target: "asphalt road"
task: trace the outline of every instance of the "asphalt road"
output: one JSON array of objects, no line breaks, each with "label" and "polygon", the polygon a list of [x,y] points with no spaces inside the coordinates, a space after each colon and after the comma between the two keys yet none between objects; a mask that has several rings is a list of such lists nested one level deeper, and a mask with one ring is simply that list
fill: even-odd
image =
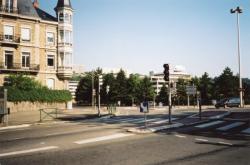
[{"label": "asphalt road", "polygon": [[[122,164],[126,165],[161,164],[183,164],[187,165],[206,164],[216,164],[220,165],[237,164],[250,164],[250,159],[248,155],[250,151],[250,143],[249,138],[226,138],[233,135],[228,133],[223,136],[213,131],[214,127],[198,130],[192,126],[169,130],[165,130],[154,134],[137,134],[126,132],[126,128],[144,125],[140,120],[144,116],[136,116],[132,117],[96,120],[90,120],[65,123],[46,124],[13,129],[9,130],[0,130],[0,165],[10,165],[8,164],[19,165],[62,164],[101,165]],[[153,116],[148,119],[157,119],[157,122],[167,120],[159,116]]]}]

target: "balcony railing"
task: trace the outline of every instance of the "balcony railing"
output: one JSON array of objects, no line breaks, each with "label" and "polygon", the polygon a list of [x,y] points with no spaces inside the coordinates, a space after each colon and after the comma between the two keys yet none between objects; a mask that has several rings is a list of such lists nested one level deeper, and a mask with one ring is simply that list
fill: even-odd
[{"label": "balcony railing", "polygon": [[71,70],[74,69],[70,66],[58,66],[58,70]]},{"label": "balcony railing", "polygon": [[9,43],[14,43],[15,44],[20,43],[20,37],[12,35],[6,35],[0,34],[0,42]]},{"label": "balcony railing", "polygon": [[9,70],[18,71],[33,71],[38,72],[40,69],[40,65],[36,64],[30,64],[25,66],[21,63],[8,63],[6,64],[2,62],[1,64],[0,62],[0,70],[5,70],[9,71],[7,70],[11,71]]},{"label": "balcony railing", "polygon": [[7,13],[19,14],[18,13],[18,8],[4,6],[0,6],[0,12]]}]

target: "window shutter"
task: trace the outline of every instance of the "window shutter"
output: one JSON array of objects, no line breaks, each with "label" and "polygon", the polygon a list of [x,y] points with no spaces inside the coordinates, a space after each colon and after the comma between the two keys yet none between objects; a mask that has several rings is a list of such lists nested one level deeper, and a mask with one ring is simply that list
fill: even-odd
[{"label": "window shutter", "polygon": [[13,35],[14,33],[14,28],[11,26],[4,26],[4,35]]},{"label": "window shutter", "polygon": [[21,36],[22,40],[24,40],[29,41],[30,39],[30,29],[24,28],[22,28],[21,31]]}]

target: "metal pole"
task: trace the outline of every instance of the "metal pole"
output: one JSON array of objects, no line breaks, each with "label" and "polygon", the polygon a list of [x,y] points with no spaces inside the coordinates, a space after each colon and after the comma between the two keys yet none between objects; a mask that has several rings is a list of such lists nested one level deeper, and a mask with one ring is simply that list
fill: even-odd
[{"label": "metal pole", "polygon": [[190,97],[188,93],[187,97],[188,109],[190,105]]},{"label": "metal pole", "polygon": [[240,48],[240,29],[239,16],[239,12],[237,12],[237,26],[238,42],[238,55],[239,71],[239,90],[240,94],[239,92],[240,98],[240,107],[243,107],[243,98],[242,89],[242,85],[241,70],[241,60],[240,53],[241,55]]},{"label": "metal pole", "polygon": [[95,105],[95,101],[93,100],[95,100],[94,87],[94,71],[92,71],[92,107],[93,109]]},{"label": "metal pole", "polygon": [[172,109],[171,105],[172,107],[171,96],[171,92],[170,83],[170,79],[168,84],[169,88],[169,99],[168,97],[169,103],[169,124],[171,124],[172,123],[171,118],[171,107]]},{"label": "metal pole", "polygon": [[102,115],[100,113],[100,77],[98,75],[98,116]]}]

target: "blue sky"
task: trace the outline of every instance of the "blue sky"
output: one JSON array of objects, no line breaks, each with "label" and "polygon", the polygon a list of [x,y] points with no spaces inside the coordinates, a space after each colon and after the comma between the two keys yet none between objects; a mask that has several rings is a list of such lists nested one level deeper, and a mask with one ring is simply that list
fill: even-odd
[{"label": "blue sky", "polygon": [[[84,65],[85,70],[90,70],[97,67],[114,68],[125,68],[134,72],[147,74],[152,70],[156,72],[163,72],[163,63],[169,63],[175,65],[184,65],[188,73],[199,76],[206,72],[211,76],[218,76],[227,65],[236,73],[238,72],[237,49],[236,15],[230,14],[230,9],[239,6],[243,6],[243,13],[240,17],[241,32],[242,70],[243,77],[250,77],[250,0],[71,0],[74,10],[74,63]],[[55,15],[53,10],[58,0],[40,0],[40,7]]]}]

